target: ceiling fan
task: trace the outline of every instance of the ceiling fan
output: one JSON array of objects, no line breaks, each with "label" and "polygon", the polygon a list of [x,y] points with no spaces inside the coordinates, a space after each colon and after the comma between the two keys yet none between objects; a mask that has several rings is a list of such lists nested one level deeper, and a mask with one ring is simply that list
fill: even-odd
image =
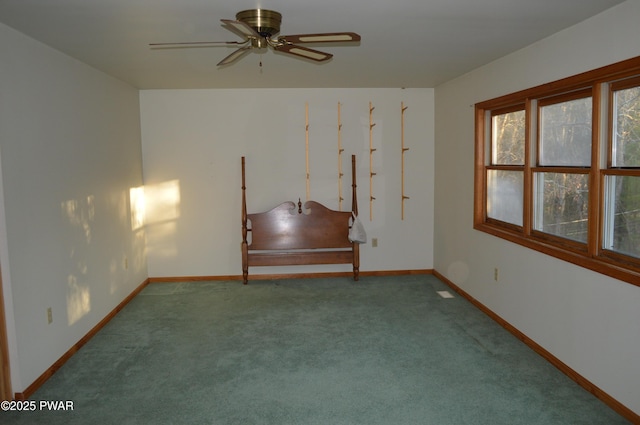
[{"label": "ceiling fan", "polygon": [[221,19],[224,27],[244,38],[244,41],[204,42],[152,43],[150,48],[180,48],[226,46],[237,45],[242,46],[226,57],[216,65],[221,66],[233,63],[252,50],[270,47],[279,52],[293,55],[320,62],[329,60],[334,55],[302,46],[298,44],[313,43],[358,42],[362,38],[358,34],[351,32],[290,35],[277,36],[280,30],[282,16],[279,12],[263,9],[251,9],[236,13],[236,20]]}]

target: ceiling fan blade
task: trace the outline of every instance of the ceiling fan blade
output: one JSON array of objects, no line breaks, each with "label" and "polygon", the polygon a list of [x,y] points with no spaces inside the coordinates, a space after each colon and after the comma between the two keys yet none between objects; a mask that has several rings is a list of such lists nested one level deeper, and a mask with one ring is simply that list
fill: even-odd
[{"label": "ceiling fan blade", "polygon": [[231,20],[225,19],[221,19],[221,22],[229,29],[246,38],[261,38],[260,34],[253,28],[244,22],[240,21]]},{"label": "ceiling fan blade", "polygon": [[275,50],[309,59],[320,62],[326,61],[332,58],[333,55],[331,54],[308,48],[291,44],[285,44],[280,46],[276,46]]},{"label": "ceiling fan blade", "polygon": [[248,45],[236,50],[221,61],[217,64],[217,66],[221,66],[230,64],[235,61],[239,59],[251,50],[252,46]]},{"label": "ceiling fan blade", "polygon": [[249,41],[247,40],[239,42],[237,41],[211,42],[204,41],[202,42],[184,42],[162,43],[149,43],[150,48],[155,49],[160,49],[167,48],[165,49],[176,48],[206,47],[226,46],[231,45],[244,45]]},{"label": "ceiling fan blade", "polygon": [[300,43],[315,43],[338,42],[356,42],[361,40],[360,35],[352,32],[346,32],[342,33],[328,33],[310,34],[288,35],[278,37],[278,40],[293,44]]}]

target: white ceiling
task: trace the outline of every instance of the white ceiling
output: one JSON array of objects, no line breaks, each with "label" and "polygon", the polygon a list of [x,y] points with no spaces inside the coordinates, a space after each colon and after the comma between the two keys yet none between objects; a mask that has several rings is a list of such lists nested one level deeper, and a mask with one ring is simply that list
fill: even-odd
[{"label": "white ceiling", "polygon": [[[433,87],[581,21],[617,4],[624,0],[323,0],[313,1],[291,0],[0,0],[0,22],[141,89],[173,88],[306,87]],[[359,33],[362,39],[359,45],[343,46],[338,44],[310,47],[335,54],[331,62],[317,63],[270,51],[262,55],[251,53],[229,67],[217,68],[216,64],[233,50],[227,47],[151,50],[147,44],[156,42],[211,41],[240,41],[239,37],[221,26],[220,19],[234,19],[238,11],[255,8],[273,9],[283,14],[281,34],[317,33],[352,31]]]}]

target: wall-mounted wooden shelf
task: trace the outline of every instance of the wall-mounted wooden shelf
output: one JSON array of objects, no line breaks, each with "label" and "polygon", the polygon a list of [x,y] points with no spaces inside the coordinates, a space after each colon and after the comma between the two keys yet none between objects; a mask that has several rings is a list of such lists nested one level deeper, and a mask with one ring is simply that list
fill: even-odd
[{"label": "wall-mounted wooden shelf", "polygon": [[307,201],[311,199],[310,194],[310,176],[309,153],[309,116],[308,101],[305,105],[305,150],[306,172],[306,199]]},{"label": "wall-mounted wooden shelf", "polygon": [[410,149],[405,146],[405,111],[409,108],[403,104],[405,103],[401,101],[401,219],[404,220],[405,212],[405,200],[410,199],[405,193],[405,174],[404,170],[405,160],[405,153]]},{"label": "wall-mounted wooden shelf", "polygon": [[373,170],[373,155],[376,150],[373,146],[373,129],[376,125],[373,121],[373,112],[375,108],[373,107],[372,102],[369,102],[369,158],[370,196],[370,220],[373,221],[373,201],[376,199],[373,195],[373,178],[376,174]]},{"label": "wall-mounted wooden shelf", "polygon": [[342,179],[343,175],[342,166],[342,153],[345,151],[342,147],[342,133],[341,110],[341,105],[338,101],[337,108],[337,133],[338,141],[337,139],[338,159],[338,206],[339,206],[338,210],[342,211],[342,201],[344,200],[342,192]]}]

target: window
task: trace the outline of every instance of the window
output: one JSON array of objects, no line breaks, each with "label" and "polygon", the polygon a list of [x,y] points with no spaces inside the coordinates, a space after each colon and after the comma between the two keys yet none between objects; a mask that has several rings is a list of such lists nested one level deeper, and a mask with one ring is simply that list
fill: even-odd
[{"label": "window", "polygon": [[590,90],[573,93],[539,101],[537,114],[539,131],[536,141],[537,163],[533,170],[534,197],[533,202],[534,213],[533,218],[533,230],[543,233],[540,236],[551,235],[584,244],[588,242],[588,232],[589,172],[591,165],[592,135],[592,98]]},{"label": "window", "polygon": [[476,166],[474,228],[640,286],[640,57],[548,84],[476,104]]},{"label": "window", "polygon": [[492,115],[491,138],[491,158],[490,165],[487,169],[487,178],[489,182],[487,186],[487,214],[489,218],[520,226],[522,226],[523,200],[523,181],[525,142],[525,119],[524,106],[519,106],[514,110],[495,111]]},{"label": "window", "polygon": [[603,249],[619,255],[640,258],[640,77],[611,84],[611,107],[610,158],[607,170],[605,171],[604,194]]}]

